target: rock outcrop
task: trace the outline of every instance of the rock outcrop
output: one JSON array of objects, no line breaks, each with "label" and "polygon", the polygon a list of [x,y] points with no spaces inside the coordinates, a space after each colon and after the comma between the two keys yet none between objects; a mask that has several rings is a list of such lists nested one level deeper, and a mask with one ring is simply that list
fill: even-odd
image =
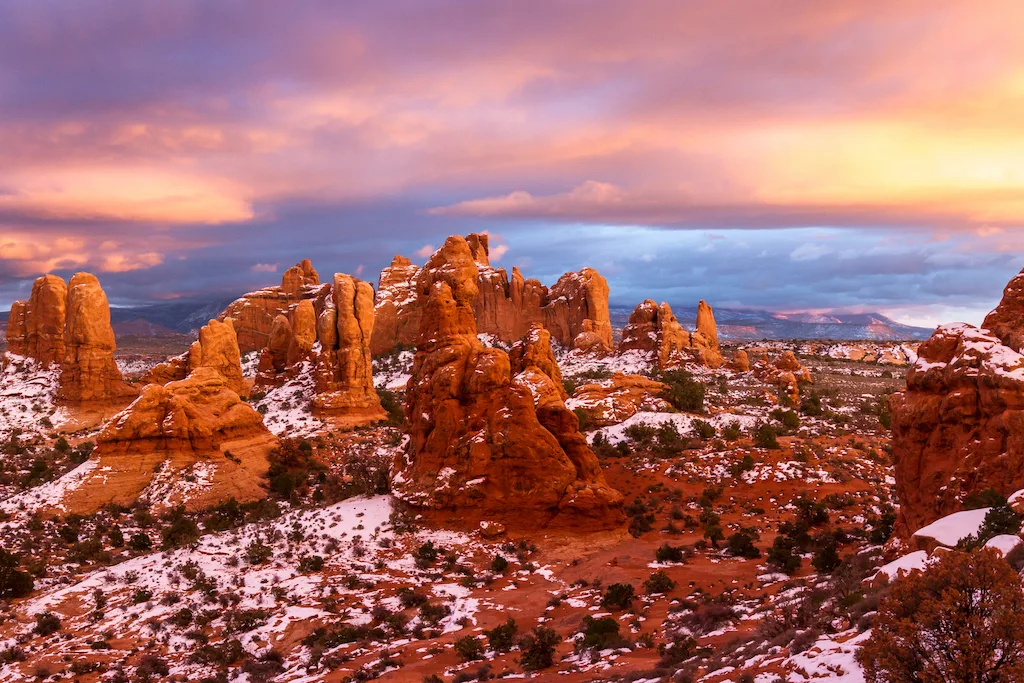
[{"label": "rock outcrop", "polygon": [[[469,248],[478,289],[472,303],[478,331],[504,343],[511,343],[522,337],[535,325],[544,324],[555,340],[566,347],[604,353],[612,350],[612,332],[609,314],[607,282],[593,269],[585,268],[577,273],[566,273],[550,290],[537,280],[524,278],[518,268],[513,268],[511,278],[505,269],[492,267],[489,260],[489,237],[485,234],[471,234],[465,238]],[[382,270],[375,299],[376,321],[371,346],[373,355],[385,354],[397,347],[407,347],[416,343],[429,291],[423,284],[434,279],[403,256],[395,256],[390,266]]]},{"label": "rock outcrop", "polygon": [[730,369],[737,372],[750,372],[751,366],[748,354],[744,349],[738,349],[730,362]]},{"label": "rock outcrop", "polygon": [[[335,274],[333,285],[333,298],[317,319],[317,327],[321,347],[314,361],[317,393],[313,403],[316,413],[346,420],[353,425],[370,423],[386,417],[373,383],[370,344],[374,322],[374,293],[371,285],[346,274]],[[300,329],[304,324],[298,315],[292,323],[296,340],[302,337]]]},{"label": "rock outcrop", "polygon": [[639,304],[630,315],[628,323],[624,329],[618,352],[637,350],[654,355],[661,370],[678,367],[688,362],[694,362],[711,367],[720,367],[724,362],[719,349],[714,319],[710,306],[701,300],[698,310],[696,331],[691,333],[680,324],[668,303],[663,302],[659,305],[653,300],[648,299]]},{"label": "rock outcrop", "polygon": [[1024,272],[1009,283],[999,306],[987,317],[981,329],[965,324],[942,325],[929,340],[920,345],[916,362],[908,369],[906,390],[889,397],[897,494],[900,504],[898,531],[904,536],[941,517],[958,510],[969,494],[991,488],[1006,496],[1024,488],[1024,358],[1021,354],[1024,340],[1015,326],[1024,307]]},{"label": "rock outcrop", "polygon": [[572,410],[583,410],[589,418],[591,427],[602,427],[619,423],[642,411],[669,412],[673,409],[661,396],[668,387],[664,384],[639,375],[617,373],[610,378],[578,386],[565,404]]},{"label": "rock outcrop", "polygon": [[162,385],[149,384],[131,405],[108,422],[98,436],[96,449],[91,457],[94,464],[82,481],[66,494],[62,504],[67,510],[81,514],[89,514],[110,503],[126,505],[143,498],[159,509],[181,504],[193,511],[233,498],[241,502],[265,497],[262,480],[268,468],[267,456],[277,442],[264,426],[260,415],[232,389],[228,380],[213,366],[196,367],[186,379]]},{"label": "rock outcrop", "polygon": [[294,307],[304,300],[310,300],[318,309],[330,294],[330,286],[321,284],[317,272],[307,259],[284,272],[281,285],[266,288],[246,294],[230,304],[219,316],[220,321],[230,317],[233,321],[239,347],[242,353],[261,350],[266,347],[276,318],[280,315],[288,316]]},{"label": "rock outcrop", "polygon": [[604,528],[622,523],[622,495],[606,485],[597,460],[578,428],[578,418],[564,405],[562,384],[550,375],[555,366],[547,333],[536,327],[514,349],[511,357],[498,348],[485,348],[478,338],[473,303],[478,294],[478,268],[469,242],[463,237],[451,237],[431,256],[418,282],[426,294],[419,340],[406,399],[408,441],[404,452],[397,457],[392,468],[393,491],[412,505],[501,519],[518,526],[571,525],[575,528]]},{"label": "rock outcrop", "polygon": [[800,383],[810,383],[814,380],[809,370],[801,364],[792,351],[786,350],[773,361],[768,360],[766,356],[759,360],[754,368],[755,376],[767,383],[775,385],[784,391],[793,405],[799,404]]},{"label": "rock outcrop", "polygon": [[422,309],[417,292],[416,281],[420,269],[404,256],[395,255],[390,266],[381,270],[375,300],[375,322],[371,345],[371,354],[378,355],[386,353],[397,347],[410,347],[415,344],[418,336]]},{"label": "rock outcrop", "polygon": [[62,364],[65,356],[64,331],[66,317],[67,287],[63,279],[55,275],[45,275],[34,280],[30,297],[27,302],[13,302],[9,316],[6,335],[10,353],[31,358],[43,365]]},{"label": "rock outcrop", "polygon": [[190,373],[199,368],[211,368],[218,372],[231,390],[241,395],[249,395],[249,384],[243,376],[238,343],[232,320],[229,318],[222,321],[212,319],[199,331],[199,339],[192,344],[189,351],[154,367],[141,378],[145,384],[164,384],[185,379]]}]

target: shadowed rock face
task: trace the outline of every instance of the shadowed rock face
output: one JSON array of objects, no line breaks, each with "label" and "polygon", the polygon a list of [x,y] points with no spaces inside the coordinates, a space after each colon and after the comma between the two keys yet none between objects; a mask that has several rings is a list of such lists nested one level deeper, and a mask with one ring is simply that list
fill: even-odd
[{"label": "shadowed rock face", "polygon": [[[470,265],[476,272],[476,292],[471,303],[479,332],[509,344],[522,337],[536,324],[543,324],[561,345],[604,353],[612,350],[612,333],[608,308],[608,284],[594,269],[584,269],[578,273],[566,273],[550,290],[535,279],[526,279],[516,267],[512,269],[511,279],[505,269],[492,267],[489,260],[489,240],[487,234],[471,234],[464,239],[469,247]],[[398,346],[411,346],[416,343],[428,294],[422,286],[422,281],[433,279],[405,257],[396,255],[390,266],[381,272],[375,300],[377,322],[371,344],[373,355],[386,353]]]},{"label": "shadowed rock face", "polygon": [[422,270],[417,284],[426,301],[407,399],[407,429],[409,440],[405,453],[397,457],[392,469],[394,491],[413,505],[434,509],[461,510],[485,517],[512,518],[519,525],[569,524],[597,529],[622,523],[621,495],[606,485],[595,455],[578,429],[577,417],[565,407],[547,331],[535,327],[510,355],[498,349],[484,347],[478,338],[473,303],[478,293],[477,269],[471,244],[461,237],[450,237]]},{"label": "shadowed rock face", "polygon": [[972,493],[991,488],[1006,496],[1024,487],[1024,358],[1020,355],[1023,340],[1016,325],[1024,308],[1024,274],[1016,276],[1007,288],[998,307],[987,317],[981,329],[965,324],[943,325],[918,349],[918,359],[908,370],[906,390],[889,398],[897,495],[900,501],[898,529],[904,536],[939,518],[960,509],[963,499]]}]

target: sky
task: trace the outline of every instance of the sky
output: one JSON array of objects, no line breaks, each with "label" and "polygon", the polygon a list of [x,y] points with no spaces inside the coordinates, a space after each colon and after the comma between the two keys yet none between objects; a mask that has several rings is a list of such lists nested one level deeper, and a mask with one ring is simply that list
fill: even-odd
[{"label": "sky", "polygon": [[347,271],[372,282],[396,252],[420,261],[449,234],[490,233],[494,264],[552,283],[565,271],[592,265],[609,279],[612,305],[631,306],[644,299],[785,311],[877,311],[911,324],[982,320],[1024,260],[1024,4],[1016,0],[962,2],[827,0],[677,0],[280,2],[265,0],[0,0],[0,311],[26,295],[40,273],[95,272],[115,305],[221,298],[278,282],[283,269],[306,257],[324,274]]}]

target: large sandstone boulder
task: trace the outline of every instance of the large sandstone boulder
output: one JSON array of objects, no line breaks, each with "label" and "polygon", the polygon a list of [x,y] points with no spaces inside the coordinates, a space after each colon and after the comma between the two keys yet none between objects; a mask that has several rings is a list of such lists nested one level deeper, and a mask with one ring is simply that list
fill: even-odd
[{"label": "large sandstone boulder", "polygon": [[574,410],[580,409],[586,412],[592,426],[601,427],[620,423],[641,411],[664,412],[671,412],[671,407],[661,396],[668,387],[664,384],[639,375],[616,373],[612,378],[578,386],[566,403],[567,407]]},{"label": "large sandstone boulder", "polygon": [[799,362],[794,353],[788,350],[782,353],[773,361],[768,358],[767,354],[757,349],[751,349],[750,354],[757,354],[758,360],[754,368],[754,373],[756,377],[768,384],[775,385],[785,393],[793,405],[798,405],[800,397],[800,384],[805,383],[812,383],[813,379],[809,370]]},{"label": "large sandstone boulder", "polygon": [[1024,357],[1020,355],[1022,339],[1013,327],[1024,304],[1024,279],[1020,274],[1007,286],[1002,302],[984,321],[996,329],[981,329],[965,324],[942,325],[918,350],[918,360],[908,369],[906,390],[889,398],[897,495],[900,502],[898,530],[904,535],[959,509],[965,496],[991,488],[1007,496],[1024,487]]},{"label": "large sandstone boulder", "polygon": [[276,318],[280,315],[288,317],[293,309],[303,300],[309,300],[319,309],[330,294],[330,286],[321,284],[317,273],[307,259],[284,272],[281,285],[269,287],[246,294],[230,304],[217,318],[222,321],[231,317],[241,353],[259,351],[266,347]]},{"label": "large sandstone boulder", "polygon": [[124,382],[121,374],[114,360],[115,341],[107,298],[96,277],[87,273],[76,273],[68,285],[65,325],[63,337],[65,349],[58,398],[64,402],[74,404],[88,403],[107,404],[116,403],[138,394],[137,390]]},{"label": "large sandstone boulder", "polygon": [[[513,268],[511,278],[505,269],[492,267],[489,258],[489,237],[485,234],[471,234],[465,238],[470,250],[470,266],[475,272],[477,291],[472,302],[478,333],[491,336],[496,341],[511,343],[519,339],[537,324],[542,324],[550,331],[553,338],[563,346],[604,353],[612,350],[612,334],[608,306],[608,283],[593,269],[586,268],[577,273],[566,273],[550,291],[536,279],[525,279],[518,268]],[[414,265],[405,257],[395,256],[390,266],[382,270],[375,299],[376,321],[371,346],[372,354],[378,355],[415,344],[419,331],[422,316],[430,291],[422,283],[435,281],[435,277]]]},{"label": "large sandstone boulder", "polygon": [[128,505],[142,498],[160,509],[183,503],[188,509],[198,510],[231,498],[244,502],[266,496],[261,482],[268,468],[267,456],[277,442],[264,426],[260,415],[232,389],[228,380],[212,366],[196,368],[186,379],[163,385],[149,384],[130,406],[110,420],[98,435],[96,448],[86,477],[67,493],[62,503],[67,510],[81,514],[89,514],[110,503]]},{"label": "large sandstone boulder", "polygon": [[479,340],[472,306],[478,291],[476,262],[470,245],[463,237],[451,237],[429,260],[418,285],[428,291],[414,365],[406,399],[408,441],[404,452],[397,457],[392,468],[393,491],[412,505],[503,519],[518,526],[565,524],[575,528],[612,526],[622,523],[621,495],[606,485],[597,460],[579,431],[577,417],[563,404],[561,383],[551,376],[553,356],[542,330],[534,330],[514,353],[516,374],[509,355],[497,348],[485,348]]}]

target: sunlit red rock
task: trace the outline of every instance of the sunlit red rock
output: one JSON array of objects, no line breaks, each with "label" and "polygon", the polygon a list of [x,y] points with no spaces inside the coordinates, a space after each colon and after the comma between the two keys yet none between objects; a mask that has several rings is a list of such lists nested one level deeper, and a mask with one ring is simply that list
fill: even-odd
[{"label": "sunlit red rock", "polygon": [[667,388],[665,384],[639,375],[617,373],[610,378],[578,386],[566,403],[569,408],[583,410],[589,418],[592,427],[601,427],[620,423],[641,411],[668,412],[672,408],[661,396]]},{"label": "sunlit red rock", "polygon": [[479,341],[472,306],[478,291],[475,262],[469,243],[463,237],[451,237],[430,259],[419,282],[428,292],[406,405],[408,442],[405,452],[397,457],[392,470],[394,491],[412,505],[430,509],[460,510],[522,526],[565,524],[578,528],[614,526],[622,522],[621,495],[606,485],[596,458],[579,431],[577,417],[564,405],[561,383],[549,375],[552,355],[543,330],[532,330],[514,355],[518,372],[514,375],[509,355],[497,348],[487,348]]}]

